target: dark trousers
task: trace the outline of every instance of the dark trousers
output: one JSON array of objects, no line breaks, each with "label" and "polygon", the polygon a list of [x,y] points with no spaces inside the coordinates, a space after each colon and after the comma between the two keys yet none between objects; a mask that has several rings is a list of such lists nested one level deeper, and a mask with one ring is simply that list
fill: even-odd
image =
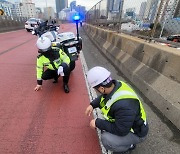
[{"label": "dark trousers", "polygon": [[[58,80],[59,76],[57,73],[57,70],[53,70],[47,69],[42,75],[42,79],[44,80],[55,79],[53,80]],[[67,64],[63,63],[61,65],[63,68],[64,75],[63,78],[63,83],[66,84],[68,83],[70,75],[70,70]]]}]

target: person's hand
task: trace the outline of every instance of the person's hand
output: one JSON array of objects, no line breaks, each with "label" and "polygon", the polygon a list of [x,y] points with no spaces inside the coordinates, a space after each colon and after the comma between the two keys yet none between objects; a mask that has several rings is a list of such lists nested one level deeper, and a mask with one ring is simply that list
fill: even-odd
[{"label": "person's hand", "polygon": [[35,85],[37,86],[33,89],[36,91],[38,91],[42,89],[42,85]]},{"label": "person's hand", "polygon": [[61,65],[58,69],[57,74],[63,76],[64,76],[63,67]]},{"label": "person's hand", "polygon": [[93,109],[92,105],[89,105],[86,109],[85,114],[88,116],[90,116],[93,110]]},{"label": "person's hand", "polygon": [[96,127],[95,123],[96,119],[93,119],[92,121],[91,119],[90,126],[92,129],[96,129]]}]

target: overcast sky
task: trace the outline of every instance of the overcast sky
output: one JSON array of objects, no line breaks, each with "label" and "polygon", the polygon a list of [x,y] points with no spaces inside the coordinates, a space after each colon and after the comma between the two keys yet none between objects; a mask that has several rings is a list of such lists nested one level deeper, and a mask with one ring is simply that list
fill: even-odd
[{"label": "overcast sky", "polygon": [[[77,5],[81,5],[86,7],[86,10],[88,10],[92,7],[101,0],[76,0]],[[47,2],[47,6],[51,6],[51,7],[55,8],[55,0],[33,0],[34,3],[35,1],[36,7],[45,7],[46,6],[46,2]],[[69,3],[73,1],[75,0],[68,0],[68,4]]]},{"label": "overcast sky", "polygon": [[[128,8],[136,7],[137,11],[138,9],[137,13],[139,10],[140,6],[142,2],[146,1],[148,0],[124,0],[124,10]],[[50,6],[54,8],[55,10],[55,0],[31,0],[35,3],[36,7],[40,7],[42,8],[46,7],[46,3],[47,1],[47,6]],[[86,7],[86,10],[89,10],[91,8],[101,0],[76,0],[77,5],[81,5]],[[12,2],[17,1],[21,1],[19,0],[7,0]],[[69,3],[73,1],[75,0],[68,0],[68,4]]]}]

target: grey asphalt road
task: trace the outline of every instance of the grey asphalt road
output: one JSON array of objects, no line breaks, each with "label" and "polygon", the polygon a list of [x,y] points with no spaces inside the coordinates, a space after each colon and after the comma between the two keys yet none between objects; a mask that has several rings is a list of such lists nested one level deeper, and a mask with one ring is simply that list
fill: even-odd
[{"label": "grey asphalt road", "polygon": [[[144,106],[147,113],[148,121],[150,129],[146,140],[142,143],[138,144],[136,149],[131,153],[133,154],[180,154],[180,130],[179,130],[164,116],[159,112],[157,108],[155,108],[149,100],[143,96],[141,92],[137,90],[132,83],[130,83],[137,91],[142,99],[144,100]],[[83,39],[83,52],[88,68],[89,69],[97,65],[105,67],[111,71],[112,73],[112,77],[115,79],[125,80],[128,81],[121,72],[118,71],[105,57],[94,45],[83,30],[83,28],[80,28],[80,35]]]}]

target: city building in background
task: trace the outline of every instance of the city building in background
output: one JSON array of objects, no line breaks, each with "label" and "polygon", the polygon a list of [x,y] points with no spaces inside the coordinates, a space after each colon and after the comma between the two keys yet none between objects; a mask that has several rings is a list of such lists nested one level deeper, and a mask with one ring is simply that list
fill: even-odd
[{"label": "city building in background", "polygon": [[40,7],[36,7],[36,13],[35,17],[38,18],[42,19],[43,18],[43,14],[41,8]]},{"label": "city building in background", "polygon": [[76,5],[76,1],[72,1],[70,4],[70,7],[69,8],[65,8],[58,13],[58,16],[60,20],[64,20],[73,21],[73,17],[76,15],[79,15],[80,16],[80,20],[84,20],[85,18],[86,9],[85,7],[80,5]]},{"label": "city building in background", "polygon": [[109,0],[107,1],[108,11],[108,20],[114,20],[114,19],[119,17],[119,15],[118,14],[121,9],[121,4],[122,0]]},{"label": "city building in background", "polygon": [[121,5],[121,0],[114,0],[112,11],[115,12],[119,12]]},{"label": "city building in background", "polygon": [[44,9],[44,18],[47,19],[54,19],[55,17],[55,12],[53,8],[51,7],[47,7],[45,8]]},{"label": "city building in background", "polygon": [[176,19],[180,20],[180,0],[179,0],[176,7],[174,15],[174,18],[178,18]]},{"label": "city building in background", "polygon": [[146,6],[146,8],[143,19],[145,20],[143,21],[150,23],[154,23],[154,22],[156,18],[159,6],[159,2],[162,0],[148,0]]},{"label": "city building in background", "polygon": [[154,2],[155,1],[157,0],[147,0],[146,9],[144,15],[143,19],[144,17],[144,21],[145,19],[148,23],[149,19],[149,15],[151,8],[151,7]]},{"label": "city building in background", "polygon": [[140,8],[138,17],[140,21],[141,20],[143,19],[146,8],[147,2],[142,2]]},{"label": "city building in background", "polygon": [[176,34],[180,34],[180,19],[179,21],[180,15],[180,0],[169,0],[167,5],[168,6],[163,9],[165,9],[164,11],[165,13],[163,14],[165,14],[163,19],[161,23],[162,23],[163,30],[165,30],[169,32],[169,33]]},{"label": "city building in background", "polygon": [[20,3],[20,9],[22,13],[22,16],[25,17],[32,18],[30,17],[35,17],[36,14],[35,3],[32,3],[32,0],[22,0],[22,3]]},{"label": "city building in background", "polygon": [[15,4],[15,8],[17,16],[22,17],[23,15],[22,16],[21,4],[23,3],[15,2],[14,6]]},{"label": "city building in background", "polygon": [[70,4],[70,7],[71,11],[75,10],[76,5],[76,1],[72,1]]},{"label": "city building in background", "polygon": [[56,2],[56,11],[58,16],[59,12],[63,10],[63,9],[68,7],[68,0],[55,0]]},{"label": "city building in background", "polygon": [[85,18],[86,8],[84,6],[78,5],[75,7],[75,10],[78,14],[80,16],[81,20],[84,20]]},{"label": "city building in background", "polygon": [[5,15],[8,16],[16,16],[15,5],[11,3],[4,0],[1,0],[0,3],[0,9],[2,9],[3,10]]},{"label": "city building in background", "polygon": [[70,8],[65,8],[61,11],[60,11],[58,15],[60,20],[66,20],[71,19],[69,17],[71,10]]},{"label": "city building in background", "polygon": [[125,16],[125,18],[131,19],[135,19],[136,15],[135,11],[136,13],[136,8],[132,7],[134,8],[130,8],[126,9]]}]

